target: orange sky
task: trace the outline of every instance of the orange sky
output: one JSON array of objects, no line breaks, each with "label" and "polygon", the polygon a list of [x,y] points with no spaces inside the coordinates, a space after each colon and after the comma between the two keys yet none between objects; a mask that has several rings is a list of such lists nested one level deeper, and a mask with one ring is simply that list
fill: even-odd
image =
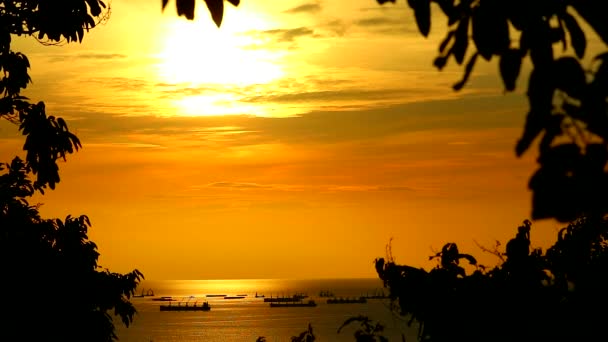
[{"label": "orange sky", "polygon": [[[530,213],[531,197],[526,182],[534,170],[535,149],[517,160],[513,149],[523,126],[527,105],[524,93],[526,77],[520,78],[518,91],[507,95],[496,75],[497,63],[479,63],[463,92],[452,92],[451,85],[462,77],[462,69],[453,65],[440,72],[431,65],[444,31],[444,20],[438,16],[427,39],[418,34],[406,1],[380,6],[370,0],[309,2],[303,1],[245,1],[237,8],[228,5],[221,29],[215,28],[201,1],[195,22],[178,19],[172,2],[163,14],[158,3],[147,0],[113,0],[111,20],[89,32],[82,43],[50,48],[27,38],[16,38],[13,49],[28,54],[33,84],[23,93],[34,101],[45,100],[49,114],[65,117],[85,148],[61,164],[59,188],[35,199],[44,203],[41,210],[45,217],[87,214],[93,223],[90,235],[101,251],[100,265],[122,273],[138,267],[148,279],[179,279],[375,277],[373,259],[385,255],[385,246],[393,237],[393,253],[399,262],[429,267],[428,257],[448,242],[455,242],[487,264],[495,263],[495,257],[482,253],[474,242],[491,247],[496,239],[506,242]],[[15,127],[3,121],[0,125],[0,158],[8,162],[23,143]],[[550,220],[533,223],[533,244],[547,247],[560,225]]]}]

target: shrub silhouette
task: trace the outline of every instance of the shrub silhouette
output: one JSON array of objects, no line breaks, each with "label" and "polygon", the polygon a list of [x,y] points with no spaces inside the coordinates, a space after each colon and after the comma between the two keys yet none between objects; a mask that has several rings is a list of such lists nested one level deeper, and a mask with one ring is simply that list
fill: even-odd
[{"label": "shrub silhouette", "polygon": [[[438,258],[438,265],[430,271],[396,263],[391,255],[376,260],[376,270],[387,288],[398,312],[403,315],[410,315],[410,324],[416,322],[419,326],[419,341],[597,341],[605,339],[603,327],[608,315],[602,308],[608,303],[605,293],[608,283],[606,272],[608,265],[608,251],[606,242],[608,237],[608,220],[583,217],[560,230],[556,243],[545,252],[538,248],[530,249],[530,234],[531,222],[527,220],[518,229],[516,236],[507,243],[502,263],[491,269],[480,266],[472,256],[459,253],[456,244],[449,243],[444,246],[441,252],[430,258]],[[463,258],[477,268],[468,275],[460,262]]]},{"label": "shrub silhouette", "polygon": [[89,240],[87,234],[90,223],[88,216],[66,217],[63,221],[59,219],[45,219],[40,217],[37,205],[31,205],[27,200],[34,192],[35,186],[28,177],[25,163],[16,157],[10,164],[0,164],[0,242],[0,266],[3,276],[0,285],[0,293],[4,294],[2,304],[7,313],[3,318],[1,336],[22,340],[57,341],[110,341],[116,338],[111,313],[112,309],[127,326],[132,322],[135,310],[129,299],[143,275],[137,270],[124,275],[100,269],[97,263],[98,257],[97,246]]},{"label": "shrub silhouette", "polygon": [[46,44],[81,42],[86,32],[108,18],[109,8],[102,0],[46,1],[26,0],[0,2],[0,117],[16,124],[25,137],[24,149],[26,153],[25,160],[16,157],[9,163],[0,163],[0,267],[2,274],[0,290],[3,295],[3,307],[6,313],[3,317],[0,339],[43,341],[109,341],[117,339],[111,312],[118,316],[127,327],[132,321],[136,311],[129,299],[143,275],[137,270],[123,275],[100,269],[97,263],[98,257],[97,246],[88,239],[89,218],[85,216],[74,217],[68,216],[65,220],[40,218],[38,207],[27,202],[36,190],[43,193],[46,188],[54,189],[60,180],[57,162],[82,147],[80,140],[70,132],[64,119],[47,115],[44,102],[32,103],[20,93],[32,81],[28,75],[29,59],[22,53],[11,50],[11,35],[29,35]]}]

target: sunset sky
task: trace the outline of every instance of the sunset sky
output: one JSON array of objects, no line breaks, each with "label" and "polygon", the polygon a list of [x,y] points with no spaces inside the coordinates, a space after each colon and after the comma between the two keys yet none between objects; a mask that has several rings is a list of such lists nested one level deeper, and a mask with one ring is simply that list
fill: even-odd
[{"label": "sunset sky", "polygon": [[[22,93],[33,101],[45,101],[48,114],[64,117],[83,143],[83,149],[60,164],[61,181],[56,189],[38,197],[44,218],[86,214],[91,218],[90,238],[99,246],[101,265],[121,273],[137,268],[149,279],[311,278],[375,277],[373,259],[385,256],[385,247],[392,237],[392,252],[399,262],[432,268],[428,258],[448,242],[457,242],[461,250],[477,256],[491,266],[498,260],[476,247],[476,242],[491,248],[498,239],[505,244],[531,212],[531,195],[526,185],[535,168],[535,148],[518,160],[513,149],[522,130],[527,108],[525,89],[527,74],[519,79],[517,92],[506,94],[497,74],[497,62],[479,62],[465,89],[455,93],[450,86],[461,79],[463,70],[452,59],[441,73],[431,64],[445,31],[446,19],[437,14],[428,39],[420,35],[406,1],[381,6],[372,0],[308,2],[304,0],[245,0],[236,8],[227,3],[221,29],[214,26],[203,1],[197,0],[197,20],[190,22],[177,16],[173,0],[162,13],[160,0],[113,0],[110,21],[90,31],[81,44],[45,47],[32,38],[14,38],[13,49],[29,56],[33,83]],[[0,158],[5,163],[22,150],[23,139],[16,127],[0,121]],[[533,245],[547,247],[561,225],[552,221],[539,221],[532,224]]]}]

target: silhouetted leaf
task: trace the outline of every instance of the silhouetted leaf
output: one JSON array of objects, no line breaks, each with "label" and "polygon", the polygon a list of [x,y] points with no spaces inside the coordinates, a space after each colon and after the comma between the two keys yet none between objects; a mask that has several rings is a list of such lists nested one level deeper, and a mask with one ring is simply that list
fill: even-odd
[{"label": "silhouetted leaf", "polygon": [[[528,30],[526,31],[525,40],[525,44],[529,47],[530,55],[532,62],[535,67],[541,67],[550,65],[553,61],[553,50],[551,40],[551,28],[548,23],[543,22],[537,24]],[[521,38],[524,39],[523,33]]]},{"label": "silhouetted leaf", "polygon": [[220,27],[222,21],[224,8],[223,3],[224,0],[205,0],[205,2],[211,14],[211,16],[213,20],[217,27]]},{"label": "silhouetted leaf", "polygon": [[351,317],[344,321],[341,326],[337,329],[337,333],[340,333],[343,328],[349,325],[354,322],[369,322],[370,320],[367,316],[359,315],[357,316],[355,316]]},{"label": "silhouetted leaf", "polygon": [[518,158],[526,151],[537,136],[541,133],[544,128],[545,121],[550,114],[550,112],[544,112],[530,111],[527,115],[523,134],[516,144],[516,154]]},{"label": "silhouetted leaf", "polygon": [[[230,3],[235,6],[238,6],[240,4],[240,0],[226,0]],[[392,0],[393,2],[396,0]]]},{"label": "silhouetted leaf", "polygon": [[441,70],[444,68],[447,62],[448,57],[446,56],[437,56],[432,64],[440,70]]},{"label": "silhouetted leaf", "polygon": [[449,43],[455,35],[456,30],[450,30],[444,39],[441,43],[439,47],[439,52],[444,55],[444,51]]},{"label": "silhouetted leaf", "polygon": [[430,31],[431,19],[430,4],[430,0],[408,0],[409,6],[413,9],[417,25],[420,32],[423,36],[427,37]]},{"label": "silhouetted leaf", "polygon": [[194,19],[195,9],[195,0],[176,0],[177,15],[181,16],[185,16],[188,20],[192,20]]},{"label": "silhouetted leaf", "polygon": [[565,38],[565,33],[560,21],[560,26],[556,27],[551,27],[549,32],[550,42],[552,43],[556,43],[561,42],[564,50],[566,49],[567,45]]},{"label": "silhouetted leaf", "polygon": [[453,17],[454,15],[454,0],[434,0],[439,6],[445,15],[449,18]]},{"label": "silhouetted leaf", "polygon": [[573,57],[562,57],[554,62],[553,71],[554,69],[554,84],[556,88],[564,91],[573,97],[580,98],[586,86],[586,79],[585,72],[577,59]]},{"label": "silhouetted leaf", "polygon": [[561,15],[561,19],[563,20],[570,35],[570,40],[573,47],[578,58],[583,58],[585,53],[587,43],[585,35],[574,17],[572,17],[569,13],[565,12]]},{"label": "silhouetted leaf", "polygon": [[479,54],[476,51],[476,53],[472,55],[467,64],[465,68],[465,72],[462,80],[453,85],[453,90],[457,91],[463,88],[463,87],[466,83],[467,82],[476,62],[477,58]]},{"label": "silhouetted leaf", "polygon": [[463,17],[459,23],[457,28],[456,35],[456,39],[455,43],[453,47],[453,54],[458,64],[462,64],[468,45],[468,37],[469,17]]},{"label": "silhouetted leaf", "polygon": [[166,6],[167,5],[169,0],[161,0],[162,2],[162,10],[164,10]]},{"label": "silhouetted leaf", "polygon": [[487,60],[490,60],[493,54],[499,54],[503,51],[508,48],[510,44],[509,31],[507,20],[503,12],[499,6],[501,2],[495,1],[483,1],[478,6],[473,9],[471,20],[472,22],[472,36],[476,47],[482,57]]},{"label": "silhouetted leaf", "polygon": [[608,44],[608,25],[606,24],[605,11],[602,2],[585,0],[580,1],[572,1],[569,3],[584,20],[591,25],[592,28],[597,32],[600,39],[602,39],[605,44]]},{"label": "silhouetted leaf", "polygon": [[460,254],[459,253],[458,258],[463,258],[467,260],[471,265],[477,265],[477,260],[472,256],[468,254]]},{"label": "silhouetted leaf", "polygon": [[516,86],[516,82],[520,72],[522,60],[522,56],[519,49],[507,49],[500,57],[499,68],[502,79],[504,84],[507,91],[513,91]]}]

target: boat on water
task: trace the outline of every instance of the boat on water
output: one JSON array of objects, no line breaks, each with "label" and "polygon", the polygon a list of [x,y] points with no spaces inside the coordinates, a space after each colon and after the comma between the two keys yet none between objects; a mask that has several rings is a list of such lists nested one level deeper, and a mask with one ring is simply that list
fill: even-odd
[{"label": "boat on water", "polygon": [[335,297],[334,293],[328,290],[323,290],[319,292],[319,297]]},{"label": "boat on water", "polygon": [[303,293],[297,293],[293,295],[293,298],[300,299],[304,299],[310,297],[307,294]]},{"label": "boat on water", "polygon": [[257,291],[255,294],[255,298],[263,298],[266,296],[262,294],[258,295]]},{"label": "boat on water", "polygon": [[161,296],[163,297],[154,298],[151,300],[158,301],[175,301],[175,299],[174,299],[170,296]]},{"label": "boat on water", "polygon": [[222,298],[227,299],[244,299],[245,297],[246,296],[242,296],[238,295],[240,296],[225,296]]},{"label": "boat on water", "polygon": [[144,287],[139,295],[135,295],[135,294],[131,297],[137,298],[141,298],[149,296],[154,296],[154,293],[152,289],[147,289],[149,290],[145,292],[144,293],[145,289]]},{"label": "boat on water", "polygon": [[206,297],[225,297],[228,295],[224,294],[207,294]]},{"label": "boat on water", "polygon": [[327,299],[327,304],[360,304],[367,303],[367,299],[364,297],[361,297],[357,298],[331,298]]},{"label": "boat on water", "polygon": [[191,305],[189,303],[185,303],[185,305],[181,305],[181,302],[176,305],[175,305],[171,303],[168,305],[161,305],[160,307],[160,311],[210,311],[210,307],[208,303],[209,302],[203,302],[200,306],[199,304],[198,306],[196,302]]},{"label": "boat on water", "polygon": [[298,301],[286,302],[271,302],[270,305],[271,309],[273,307],[316,307],[317,305],[315,301],[314,300],[310,300],[307,302]]},{"label": "boat on water", "polygon": [[285,302],[295,302],[300,301],[304,298],[309,297],[301,294],[295,294],[295,295],[288,297],[266,297],[264,298],[264,302],[280,303]]},{"label": "boat on water", "polygon": [[365,298],[370,299],[386,299],[391,298],[386,294],[385,294],[383,290],[378,290],[371,294],[372,295],[366,294]]}]

